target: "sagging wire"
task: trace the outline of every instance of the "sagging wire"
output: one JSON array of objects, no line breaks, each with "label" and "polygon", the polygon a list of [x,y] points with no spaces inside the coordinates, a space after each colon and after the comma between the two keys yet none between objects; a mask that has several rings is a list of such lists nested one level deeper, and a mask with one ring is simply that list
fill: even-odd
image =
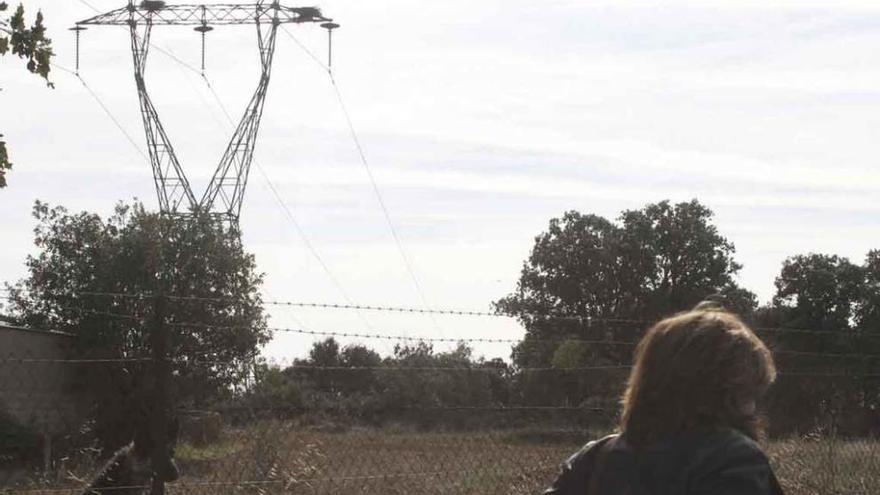
[{"label": "sagging wire", "polygon": [[[321,60],[288,30],[282,27],[282,31],[302,49],[313,61],[326,71],[334,91],[335,96],[344,116],[350,136],[355,146],[361,163],[366,173],[375,196],[388,226],[398,252],[419,298],[424,308],[430,310],[431,306],[416,272],[414,265],[403,246],[402,240],[392,218],[388,207],[376,180],[359,137],[336,80],[332,68],[332,33],[334,29],[339,28],[339,24],[329,22],[321,25],[328,31],[328,63],[324,64]],[[437,331],[443,333],[432,313],[428,312],[433,325]]]}]

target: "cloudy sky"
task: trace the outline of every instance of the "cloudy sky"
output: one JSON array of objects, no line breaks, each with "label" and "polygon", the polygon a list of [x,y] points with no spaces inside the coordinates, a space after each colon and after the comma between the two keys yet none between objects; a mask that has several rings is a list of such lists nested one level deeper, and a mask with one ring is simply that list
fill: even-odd
[{"label": "cloudy sky", "polygon": [[[880,171],[875,162],[880,111],[880,3],[850,1],[591,1],[450,0],[442,2],[326,0],[318,6],[343,25],[334,36],[334,65],[341,92],[391,216],[430,307],[482,310],[511,290],[534,238],[552,218],[571,208],[608,216],[655,201],[699,199],[715,211],[718,228],[736,244],[742,284],[769,299],[775,273],[786,256],[810,251],[840,254],[859,262],[869,249],[880,247]],[[395,244],[325,72],[287,33],[279,33],[274,70],[256,155],[241,221],[247,245],[266,274],[266,299],[423,307]],[[79,80],[57,69],[51,76],[57,87],[51,91],[7,57],[0,62],[0,125],[17,165],[1,198],[5,220],[0,225],[0,281],[23,277],[25,256],[33,251],[31,206],[36,198],[76,210],[109,212],[116,201],[137,197],[156,207],[149,165]],[[232,131],[221,108],[200,75],[155,50],[149,58],[147,83],[180,158],[197,192],[203,189]],[[272,326],[415,336],[515,338],[523,333],[513,321],[492,318],[416,316],[271,308]],[[141,150],[145,149],[126,30],[108,27],[87,30],[82,42],[82,77]],[[207,77],[224,105],[237,119],[260,75],[253,27],[222,27],[208,34]],[[61,67],[74,67],[73,36],[66,29],[83,18],[124,5],[124,0],[27,0],[27,6],[43,8]],[[195,68],[200,61],[198,34],[184,27],[155,29],[153,43]],[[304,354],[312,338],[282,332],[265,352],[280,361]],[[315,25],[289,27],[294,37],[323,60],[327,35]],[[510,355],[508,345],[484,345],[476,349],[489,357]],[[272,183],[313,249],[308,246],[270,190]],[[387,351],[390,345],[362,340]]]}]

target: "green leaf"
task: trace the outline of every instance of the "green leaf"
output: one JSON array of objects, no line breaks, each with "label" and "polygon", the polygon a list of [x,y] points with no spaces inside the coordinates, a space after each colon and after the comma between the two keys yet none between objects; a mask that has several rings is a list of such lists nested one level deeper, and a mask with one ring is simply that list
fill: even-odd
[{"label": "green leaf", "polygon": [[24,10],[23,5],[19,5],[12,17],[10,21],[10,26],[13,31],[21,31],[25,30],[24,15]]},{"label": "green leaf", "polygon": [[[51,70],[51,58],[54,54],[52,50],[51,39],[46,37],[46,28],[44,24],[44,16],[38,11],[33,25],[29,29],[26,24],[24,7],[20,4],[9,19],[4,18],[0,19],[0,25],[4,34],[9,34],[0,38],[0,57],[10,52],[25,60],[25,69],[42,77],[50,88],[55,86],[49,79],[49,74]],[[0,141],[0,188],[6,187],[5,172],[11,168],[12,164],[9,160],[5,142]],[[8,3],[0,1],[0,12],[7,11]]]},{"label": "green leaf", "polygon": [[[6,142],[0,139],[0,188],[6,187],[5,171],[12,168],[12,164],[9,160],[8,154],[6,146]],[[4,137],[0,133],[0,138]]]}]

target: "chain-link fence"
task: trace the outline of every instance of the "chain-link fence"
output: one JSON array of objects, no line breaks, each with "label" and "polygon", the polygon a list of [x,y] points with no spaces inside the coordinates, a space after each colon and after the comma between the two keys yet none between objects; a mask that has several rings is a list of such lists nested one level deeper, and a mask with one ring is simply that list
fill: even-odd
[{"label": "chain-link fence", "polygon": [[[615,403],[628,372],[628,359],[642,323],[616,322],[615,332],[593,320],[579,338],[552,339],[545,342],[557,349],[563,341],[575,349],[600,350],[585,365],[555,357],[552,366],[512,368],[502,362],[474,360],[459,348],[439,352],[422,342],[395,336],[359,334],[360,339],[402,340],[393,357],[380,357],[365,346],[333,347],[331,339],[352,335],[315,332],[311,355],[277,367],[247,359],[233,365],[207,347],[181,347],[179,335],[199,322],[165,322],[159,307],[136,322],[143,334],[124,352],[81,344],[82,336],[7,326],[0,328],[0,488],[1,493],[83,493],[90,486],[100,493],[535,494],[550,484],[563,460],[587,441],[614,430],[617,413]],[[880,375],[871,371],[872,356],[801,351],[789,343],[776,349],[781,374],[766,406],[771,435],[764,445],[788,494],[870,494],[880,485],[880,423],[872,404],[880,386]],[[774,333],[767,328],[766,339],[775,345]],[[218,382],[220,373],[233,377]]]}]

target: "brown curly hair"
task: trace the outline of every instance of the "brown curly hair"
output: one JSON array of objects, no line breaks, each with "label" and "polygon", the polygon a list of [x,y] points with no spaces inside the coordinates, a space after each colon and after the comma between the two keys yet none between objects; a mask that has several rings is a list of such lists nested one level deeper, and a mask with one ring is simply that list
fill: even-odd
[{"label": "brown curly hair", "polygon": [[678,433],[704,431],[722,428],[734,428],[756,440],[761,432],[759,417],[749,406],[763,394],[777,376],[771,352],[755,334],[740,318],[711,303],[702,303],[692,310],[664,319],[649,329],[636,348],[635,360],[622,401],[623,406],[619,429],[632,445],[647,445]]}]

